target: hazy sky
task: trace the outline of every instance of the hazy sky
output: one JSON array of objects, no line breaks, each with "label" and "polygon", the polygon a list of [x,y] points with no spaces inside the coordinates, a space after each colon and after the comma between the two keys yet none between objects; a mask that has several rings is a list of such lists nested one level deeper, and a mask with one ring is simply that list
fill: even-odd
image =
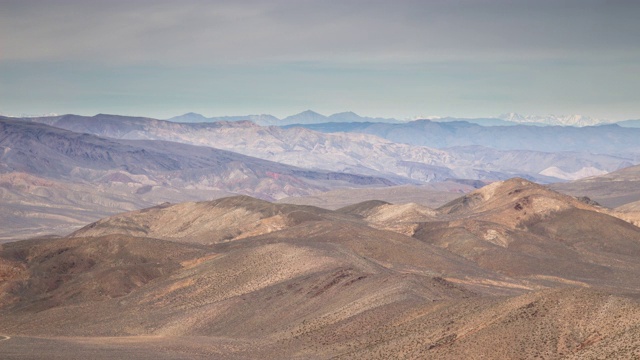
[{"label": "hazy sky", "polygon": [[268,113],[281,117],[310,109],[326,114],[351,110],[363,115],[404,118],[418,115],[487,116],[513,111],[528,114],[581,114],[613,120],[640,118],[640,1],[540,0],[522,1],[464,0],[421,1],[293,0],[260,1],[58,0],[54,1],[0,0],[0,114],[75,113],[79,114],[114,113],[165,118],[191,111],[210,116]]}]

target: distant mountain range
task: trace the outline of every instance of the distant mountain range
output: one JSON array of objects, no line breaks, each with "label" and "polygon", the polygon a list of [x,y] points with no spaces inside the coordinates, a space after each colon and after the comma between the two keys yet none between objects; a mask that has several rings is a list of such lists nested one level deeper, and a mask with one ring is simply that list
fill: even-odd
[{"label": "distant mountain range", "polygon": [[640,119],[636,120],[628,120],[622,121],[615,123],[622,127],[627,127],[640,128]]},{"label": "distant mountain range", "polygon": [[[569,115],[563,116],[551,115],[522,115],[514,112],[502,114],[496,117],[468,118],[444,117],[415,117],[410,120],[402,120],[390,118],[364,117],[352,112],[342,112],[327,116],[318,113],[311,110],[306,111],[280,119],[272,115],[265,114],[257,115],[231,116],[209,117],[192,112],[170,118],[167,121],[186,123],[195,123],[225,121],[239,121],[248,120],[263,126],[285,126],[299,124],[303,125],[329,123],[360,123],[364,122],[377,123],[404,123],[417,120],[430,120],[436,122],[451,122],[462,121],[487,126],[531,125],[540,126],[568,126],[579,127],[611,124],[615,122],[579,115]],[[623,127],[640,127],[640,120],[627,120],[616,122]]]},{"label": "distant mountain range", "polygon": [[401,121],[395,119],[363,117],[351,112],[344,112],[326,116],[310,110],[281,119],[268,114],[256,115],[212,117],[208,118],[200,114],[189,113],[171,118],[167,121],[189,123],[215,122],[220,121],[239,121],[248,120],[263,126],[282,126],[296,124],[314,124],[332,122],[385,122],[396,123]]},{"label": "distant mountain range", "polygon": [[395,182],[383,177],[299,168],[209,147],[163,141],[114,139],[61,129],[43,124],[11,119],[0,119],[0,240],[5,237],[20,237],[23,233],[33,236],[41,231],[68,232],[70,227],[116,212],[136,209],[168,201],[173,202],[210,199],[231,194],[245,194],[267,199],[277,199],[292,196],[309,195],[341,187],[389,186],[408,182],[407,180]]},{"label": "distant mountain range", "polygon": [[339,124],[333,123],[302,125],[294,125],[317,131],[328,133],[344,132],[369,134],[378,136],[397,143],[434,147],[441,149],[458,146],[483,146],[501,150],[525,150],[551,152],[559,152],[568,151],[615,155],[630,154],[640,154],[640,128],[624,128],[616,124],[580,127],[564,126],[529,126],[525,125],[509,126],[484,126],[463,121],[439,122],[428,120],[418,120],[405,123],[396,124],[374,123],[355,123]]},{"label": "distant mountain range", "polygon": [[[382,122],[345,112],[328,117],[309,111],[281,120],[265,115],[214,120],[186,113],[184,123],[147,118],[101,114],[90,117],[74,115],[0,119],[0,358],[51,359],[378,359],[608,359],[637,358],[640,339],[640,129],[617,125],[577,126],[589,120],[572,118],[573,126],[534,126],[495,119]],[[294,123],[288,126],[258,125],[259,121]]]},{"label": "distant mountain range", "polygon": [[[640,152],[640,146],[635,137],[640,130],[627,131],[616,126],[597,128],[559,128],[522,126],[514,127],[485,127],[464,122],[439,123],[426,120],[395,124],[383,123],[335,123],[300,125],[285,127],[263,127],[248,121],[201,123],[176,123],[152,119],[102,115],[91,117],[68,115],[61,117],[24,119],[29,121],[40,122],[72,131],[119,139],[134,139],[163,140],[217,148],[298,167],[383,177],[395,182],[411,180],[422,182],[442,181],[451,178],[490,180],[501,180],[516,176],[543,182],[550,182],[606,173],[637,163],[634,152]],[[591,148],[603,149],[601,155],[592,155]],[[548,143],[541,141],[545,136],[549,137]],[[606,141],[616,138],[614,142]]]},{"label": "distant mountain range", "polygon": [[[131,210],[167,201],[203,200],[238,193],[271,200],[313,195],[339,188],[385,187],[405,184],[414,185],[460,180],[485,183],[517,176],[543,183],[572,180],[603,174],[640,163],[640,129],[609,125],[578,127],[514,125],[489,127],[462,121],[440,122],[420,120],[403,123],[345,122],[282,126],[261,126],[247,120],[180,123],[149,118],[100,114],[92,117],[69,115],[19,119],[0,117],[0,198],[3,202],[2,219],[14,224],[10,233],[39,233],[37,229],[57,227],[61,230],[118,211]],[[294,120],[314,122],[318,114],[307,112]],[[347,113],[339,115],[349,120],[358,115]],[[20,214],[38,214],[27,217]]]},{"label": "distant mountain range", "polygon": [[536,115],[523,115],[512,112],[500,115],[498,118],[509,122],[524,124],[538,124],[545,125],[568,126],[576,126],[580,127],[585,126],[591,126],[603,124],[609,122],[604,120],[591,118],[586,116],[578,115],[561,116],[551,115],[542,116]]},{"label": "distant mountain range", "polygon": [[168,119],[168,121],[183,123],[202,123],[222,121],[251,121],[257,124],[268,126],[271,125],[277,125],[280,121],[279,119],[271,115],[266,114],[260,115],[232,116],[213,117],[208,118],[200,114],[195,113],[191,112],[192,113],[188,113]]},{"label": "distant mountain range", "polygon": [[[603,119],[599,119],[577,114],[569,115],[525,115],[513,112],[506,113],[493,117],[476,117],[466,118],[446,116],[415,116],[408,119],[403,119],[361,116],[351,111],[337,113],[327,116],[311,110],[307,110],[300,113],[282,118],[267,114],[240,115],[207,117],[199,113],[191,112],[166,119],[171,122],[188,123],[205,123],[223,121],[250,121],[263,126],[285,126],[297,124],[305,125],[327,123],[358,123],[362,122],[381,123],[404,123],[419,120],[430,120],[436,122],[454,122],[463,121],[484,126],[506,126],[521,125],[544,126],[567,126],[580,127],[610,124],[617,124],[622,127],[640,127],[640,120],[634,119],[619,121],[615,122]],[[25,114],[17,115],[11,115],[0,113],[4,117],[27,118],[57,117],[62,116],[54,113],[39,115]]]},{"label": "distant mountain range", "polygon": [[550,185],[551,189],[575,196],[588,196],[604,206],[615,208],[635,202],[640,203],[640,165],[628,167],[604,175],[589,177],[566,183],[559,183]]}]

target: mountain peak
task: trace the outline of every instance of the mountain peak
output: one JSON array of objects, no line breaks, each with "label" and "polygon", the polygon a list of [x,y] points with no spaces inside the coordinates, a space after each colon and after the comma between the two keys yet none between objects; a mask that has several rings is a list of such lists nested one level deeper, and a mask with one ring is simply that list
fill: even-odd
[{"label": "mountain peak", "polygon": [[344,112],[336,113],[329,116],[330,117],[347,116],[356,116],[360,117],[359,115],[352,111],[346,111]]},{"label": "mountain peak", "polygon": [[177,116],[167,119],[168,121],[177,122],[191,123],[198,122],[207,122],[211,119],[209,119],[199,113],[189,112],[182,115]]},{"label": "mountain peak", "polygon": [[484,217],[500,219],[498,222],[515,224],[533,216],[544,216],[552,212],[573,208],[594,210],[594,208],[570,196],[558,193],[548,188],[521,178],[513,178],[508,180],[491,183],[443,206],[438,210],[442,213],[459,216],[482,213]]},{"label": "mountain peak", "polygon": [[308,109],[309,110],[306,110],[298,114],[299,115],[317,115],[324,116],[312,110]]},{"label": "mountain peak", "polygon": [[282,120],[281,124],[312,124],[317,123],[326,122],[328,118],[321,114],[315,112],[311,110],[307,110],[297,114],[285,118]]},{"label": "mountain peak", "polygon": [[328,117],[333,122],[360,122],[365,121],[371,119],[364,118],[355,113],[351,111],[347,111],[349,112],[343,112],[334,114]]}]

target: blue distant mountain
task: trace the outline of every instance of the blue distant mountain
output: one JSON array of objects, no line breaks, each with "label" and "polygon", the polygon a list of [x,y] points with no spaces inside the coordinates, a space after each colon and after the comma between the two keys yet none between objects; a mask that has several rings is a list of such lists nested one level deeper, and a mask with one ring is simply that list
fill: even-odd
[{"label": "blue distant mountain", "polygon": [[380,118],[364,117],[352,112],[344,112],[326,116],[310,110],[309,110],[281,119],[269,114],[230,116],[208,117],[192,112],[177,116],[167,119],[168,121],[182,123],[203,123],[223,121],[235,122],[236,121],[251,121],[262,126],[287,126],[295,124],[302,124],[306,125],[311,124],[329,123],[333,122],[338,123],[365,122],[400,123],[401,121],[390,118]]},{"label": "blue distant mountain", "polygon": [[622,127],[635,128],[640,128],[640,119],[636,120],[628,120],[617,122],[616,124]]},{"label": "blue distant mountain", "polygon": [[438,148],[479,145],[500,150],[529,150],[549,152],[567,151],[586,152],[597,154],[619,154],[640,153],[640,128],[622,127],[616,124],[580,127],[568,126],[532,126],[526,125],[484,126],[462,120],[448,122],[425,120],[418,120],[404,123],[335,123],[295,125],[326,133],[339,132],[352,132],[376,135],[394,142]]}]

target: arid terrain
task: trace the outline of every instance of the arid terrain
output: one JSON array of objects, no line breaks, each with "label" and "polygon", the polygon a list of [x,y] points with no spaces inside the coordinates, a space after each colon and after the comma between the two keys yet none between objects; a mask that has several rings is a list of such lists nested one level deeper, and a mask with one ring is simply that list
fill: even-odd
[{"label": "arid terrain", "polygon": [[[208,200],[240,193],[271,200],[292,196],[310,195],[341,187],[383,187],[397,184],[392,180],[382,177],[298,168],[214,148],[163,141],[118,140],[65,130],[41,124],[0,117],[0,241],[48,235],[64,235],[87,223],[119,212],[144,208],[166,202]],[[123,127],[123,123],[115,123],[114,128]]]},{"label": "arid terrain", "polygon": [[372,359],[499,360],[640,360],[640,14],[640,1],[364,0],[180,0],[0,0],[0,360],[175,359],[284,360]]},{"label": "arid terrain", "polygon": [[[312,205],[332,209],[371,199],[404,202],[411,201],[436,208],[460,195],[493,181],[521,177],[544,184],[606,174],[637,163],[634,129],[623,129],[616,126],[602,128],[611,132],[608,136],[619,140],[614,147],[602,147],[602,154],[585,151],[584,144],[600,144],[602,140],[595,127],[553,127],[561,143],[574,134],[580,138],[573,147],[549,152],[531,140],[549,134],[549,129],[523,126],[526,131],[514,132],[511,126],[495,129],[461,121],[436,123],[422,121],[400,124],[356,122],[314,124],[320,132],[297,126],[261,126],[241,117],[228,121],[180,123],[148,118],[100,114],[92,117],[73,115],[26,118],[0,117],[0,242],[37,236],[61,236],[73,231],[85,224],[119,212],[141,209],[167,202],[201,201],[241,194],[272,201]],[[556,189],[578,196],[589,195],[609,207],[621,206],[626,199],[640,200],[632,182],[585,183],[573,181]],[[508,145],[488,144],[495,130]],[[423,133],[424,143],[413,143],[407,136]],[[481,132],[485,141],[475,142]],[[309,114],[297,118],[302,122]]]},{"label": "arid terrain", "polygon": [[305,205],[279,204],[240,195],[211,201],[167,204],[104,218],[62,238],[27,240],[0,244],[0,333],[6,338],[0,342],[0,354],[3,359],[111,359],[115,358],[170,359],[216,358],[233,359],[363,359],[459,359],[463,358],[628,359],[640,357],[640,228],[614,216],[616,212],[517,178],[484,186],[435,209],[421,204],[371,200],[331,210]]},{"label": "arid terrain", "polygon": [[[0,337],[0,359],[191,359],[196,358],[251,359],[423,359],[500,358],[591,359],[640,357],[640,219],[639,166],[604,173],[630,164],[634,155],[569,152],[493,149],[473,144],[442,149],[406,144],[359,132],[323,133],[297,127],[259,126],[248,121],[185,123],[106,115],[89,117],[69,116],[25,119],[0,118]],[[590,128],[564,129],[590,139]],[[404,129],[402,125],[386,124],[375,128]],[[580,180],[549,184],[553,180],[575,178]],[[365,125],[331,124],[370,129]]]}]

